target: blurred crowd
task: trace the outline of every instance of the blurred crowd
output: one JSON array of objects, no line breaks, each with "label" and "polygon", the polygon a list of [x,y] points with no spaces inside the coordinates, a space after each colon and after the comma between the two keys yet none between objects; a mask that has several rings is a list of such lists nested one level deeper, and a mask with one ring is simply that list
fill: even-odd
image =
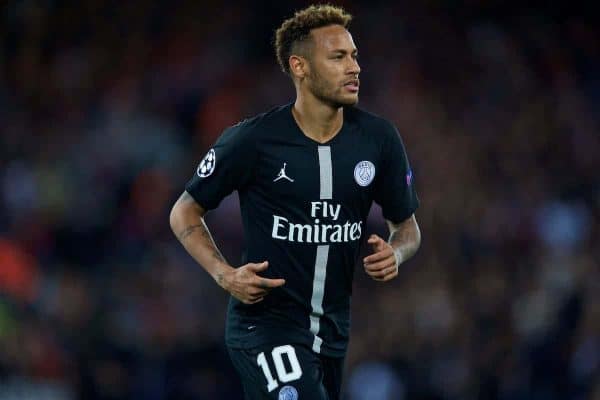
[{"label": "blurred crowd", "polygon": [[[0,5],[0,399],[97,400],[242,399],[241,389],[225,351],[223,333],[227,294],[186,254],[169,229],[168,212],[203,155],[225,126],[293,99],[292,83],[278,70],[270,43],[275,27],[305,2],[178,1],[14,0]],[[424,2],[342,1],[356,19],[350,27],[360,51],[362,106],[395,122],[404,138],[422,205],[416,214],[424,236],[421,249],[391,284],[370,281],[357,264],[352,307],[353,326],[344,384],[346,400],[600,400],[600,28],[590,16],[570,14],[565,6],[519,8],[502,2]],[[243,247],[237,197],[234,193],[206,218],[225,257],[236,265]],[[379,210],[373,207],[367,231],[386,235]]]}]

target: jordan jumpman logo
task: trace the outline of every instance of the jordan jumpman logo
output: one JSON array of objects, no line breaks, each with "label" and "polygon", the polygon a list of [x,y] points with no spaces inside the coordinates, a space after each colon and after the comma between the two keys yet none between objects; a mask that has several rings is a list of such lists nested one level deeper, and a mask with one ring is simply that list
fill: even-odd
[{"label": "jordan jumpman logo", "polygon": [[281,179],[285,179],[284,178],[290,181],[290,182],[294,182],[294,180],[287,176],[285,171],[286,165],[288,163],[284,163],[282,168],[279,172],[277,176],[273,181],[274,182],[275,182]]}]

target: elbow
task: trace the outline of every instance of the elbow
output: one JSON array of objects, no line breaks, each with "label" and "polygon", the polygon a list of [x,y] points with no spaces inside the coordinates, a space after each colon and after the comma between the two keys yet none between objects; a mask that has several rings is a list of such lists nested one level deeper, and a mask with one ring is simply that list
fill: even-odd
[{"label": "elbow", "polygon": [[415,218],[414,223],[414,232],[415,230],[414,239],[414,246],[416,252],[419,248],[420,248],[422,239],[421,230]]},{"label": "elbow", "polygon": [[421,232],[419,227],[417,224],[416,228],[415,241],[415,251],[416,251],[420,248],[422,239]]},{"label": "elbow", "polygon": [[169,216],[169,222],[171,229],[174,233],[176,233],[176,229],[178,217],[178,211],[179,213],[178,206],[178,202],[176,202],[171,209]]},{"label": "elbow", "polygon": [[185,218],[186,210],[186,206],[185,191],[177,200],[171,209],[169,216],[169,222],[171,229],[176,236],[181,228],[180,226]]},{"label": "elbow", "polygon": [[413,213],[411,218],[405,222],[406,232],[408,233],[407,238],[407,243],[408,247],[412,249],[412,254],[416,253],[419,248],[421,244],[422,237],[420,228],[418,223]]},{"label": "elbow", "polygon": [[183,207],[179,199],[171,209],[169,216],[169,224],[171,229],[175,236],[178,236],[178,234],[181,230],[181,224],[183,220],[183,215],[184,213],[182,209]]}]

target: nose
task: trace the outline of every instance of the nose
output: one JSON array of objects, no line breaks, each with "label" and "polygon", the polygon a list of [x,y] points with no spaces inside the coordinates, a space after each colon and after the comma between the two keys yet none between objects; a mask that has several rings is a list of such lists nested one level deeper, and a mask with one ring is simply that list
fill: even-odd
[{"label": "nose", "polygon": [[355,58],[351,58],[351,60],[348,71],[349,74],[358,76],[358,75],[361,71],[361,69],[359,65],[357,60]]}]

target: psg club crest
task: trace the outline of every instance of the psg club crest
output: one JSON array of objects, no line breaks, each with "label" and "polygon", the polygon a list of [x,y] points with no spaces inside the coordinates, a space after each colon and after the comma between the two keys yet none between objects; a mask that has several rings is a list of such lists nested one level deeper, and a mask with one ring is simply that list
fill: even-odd
[{"label": "psg club crest", "polygon": [[283,386],[279,392],[278,400],[298,400],[299,396],[297,390],[292,386]]},{"label": "psg club crest", "polygon": [[354,176],[355,180],[359,185],[364,187],[369,185],[373,180],[375,176],[375,167],[373,163],[369,161],[360,161],[355,167],[354,172]]},{"label": "psg club crest", "polygon": [[211,175],[214,170],[216,162],[216,157],[214,149],[210,149],[209,151],[200,163],[197,169],[197,175],[202,178],[205,178]]}]

